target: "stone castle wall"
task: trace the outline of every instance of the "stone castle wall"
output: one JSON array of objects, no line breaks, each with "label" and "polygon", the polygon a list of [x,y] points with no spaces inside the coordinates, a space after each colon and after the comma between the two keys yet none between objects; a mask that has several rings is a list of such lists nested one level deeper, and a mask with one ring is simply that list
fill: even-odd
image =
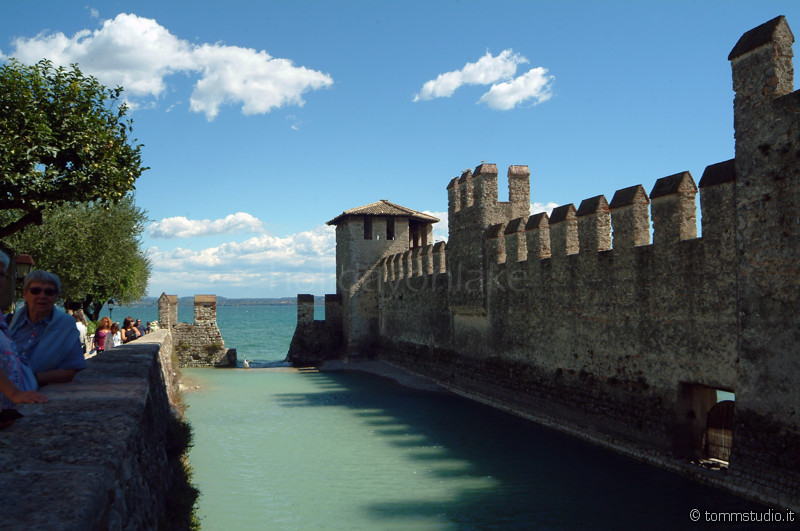
[{"label": "stone castle wall", "polygon": [[177,323],[177,296],[163,294],[159,299],[159,326],[172,332],[176,352],[180,367],[229,367],[236,366],[236,350],[226,348],[216,320],[216,295],[196,295],[194,301],[194,323]]},{"label": "stone castle wall", "polygon": [[[800,509],[800,379],[800,91],[793,92],[792,35],[783,16],[746,33],[731,53],[734,91],[735,159],[708,166],[698,184],[687,171],[657,179],[649,190],[638,184],[615,192],[610,202],[602,195],[556,208],[551,214],[528,215],[530,188],[527,166],[509,167],[509,202],[498,202],[496,165],[483,164],[448,183],[449,243],[382,256],[377,263],[378,331],[373,355],[436,379],[451,389],[646,460],[771,503]],[[719,390],[735,393],[733,444],[726,472],[710,472],[689,463],[702,457],[707,416]],[[696,194],[700,194],[702,237],[697,238]]]},{"label": "stone castle wall", "polygon": [[344,321],[342,311],[342,296],[330,294],[325,296],[325,320],[315,320],[315,300],[312,294],[298,294],[297,299],[297,308],[298,324],[292,338],[287,356],[296,366],[312,365],[322,361],[341,358],[345,352],[344,345]]}]

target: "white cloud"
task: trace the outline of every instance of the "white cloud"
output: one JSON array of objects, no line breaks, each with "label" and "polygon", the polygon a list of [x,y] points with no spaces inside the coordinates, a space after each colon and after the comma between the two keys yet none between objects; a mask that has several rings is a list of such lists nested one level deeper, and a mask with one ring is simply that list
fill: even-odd
[{"label": "white cloud", "polygon": [[529,61],[518,54],[514,54],[510,48],[494,57],[488,52],[475,63],[467,63],[462,69],[441,74],[435,79],[426,82],[419,93],[415,95],[413,101],[423,101],[441,97],[450,97],[461,86],[465,84],[486,85],[501,80],[511,79],[516,72],[517,65]]},{"label": "white cloud", "polygon": [[273,58],[264,51],[228,46],[204,44],[194,50],[193,56],[197,64],[202,66],[202,76],[196,85],[190,101],[190,109],[197,112],[204,112],[209,120],[215,118],[221,104],[234,101],[242,104],[242,113],[246,115],[262,114],[285,105],[304,105],[302,93],[330,86],[333,81],[327,74],[301,67],[294,66],[290,60]]},{"label": "white cloud", "polygon": [[191,293],[210,290],[220,294],[250,297],[277,296],[289,296],[299,293],[329,293],[335,290],[335,228],[323,225],[312,230],[281,237],[268,234],[263,234],[238,242],[230,242],[201,249],[179,248],[171,250],[162,250],[155,246],[148,249],[148,255],[154,265],[150,282],[150,293],[160,295],[161,291]]},{"label": "white cloud", "polygon": [[519,104],[532,99],[536,105],[552,98],[552,83],[555,77],[547,75],[548,69],[538,67],[530,70],[526,73],[510,81],[493,85],[488,92],[480,98],[479,103],[487,103],[491,109],[508,110],[513,108]]},{"label": "white cloud", "polygon": [[315,270],[335,272],[335,230],[325,225],[310,231],[306,231],[283,237],[265,234],[249,238],[241,242],[230,242],[198,250],[182,248],[162,251],[157,247],[151,247],[148,252],[156,270],[175,272],[186,271],[201,272],[205,274],[215,274],[225,271],[237,270],[254,272],[273,271],[298,272]]},{"label": "white cloud", "polygon": [[330,86],[334,81],[329,75],[294,64],[288,59],[275,58],[263,51],[216,43],[196,45],[175,36],[154,20],[122,12],[113,19],[104,21],[100,29],[79,31],[70,38],[60,32],[51,34],[42,33],[32,38],[19,38],[14,41],[11,55],[24,63],[34,63],[45,57],[60,65],[78,63],[82,70],[97,77],[106,85],[124,87],[127,96],[157,98],[167,90],[166,77],[176,73],[200,75],[190,99],[190,110],[204,113],[209,121],[215,118],[222,104],[241,104],[244,115],[261,114],[286,105],[304,105],[302,95],[307,92]]},{"label": "white cloud", "polygon": [[532,100],[535,105],[551,99],[554,76],[547,74],[548,70],[542,67],[533,68],[523,75],[514,78],[519,64],[529,62],[526,58],[508,49],[494,57],[488,52],[475,63],[467,63],[463,69],[441,74],[435,79],[426,82],[418,94],[413,97],[414,102],[452,96],[456,89],[465,84],[482,85],[491,85],[489,91],[483,94],[477,103],[486,103],[490,108],[498,110],[509,110],[526,101]]},{"label": "white cloud", "polygon": [[160,221],[152,223],[148,228],[149,235],[154,238],[187,238],[241,232],[264,232],[264,225],[260,220],[248,213],[240,212],[215,220],[191,220],[185,217],[175,217],[165,218]]},{"label": "white cloud", "polygon": [[551,216],[553,209],[559,205],[553,202],[549,202],[545,204],[539,202],[535,202],[530,205],[530,214],[536,214],[542,212],[546,212],[548,216]]}]

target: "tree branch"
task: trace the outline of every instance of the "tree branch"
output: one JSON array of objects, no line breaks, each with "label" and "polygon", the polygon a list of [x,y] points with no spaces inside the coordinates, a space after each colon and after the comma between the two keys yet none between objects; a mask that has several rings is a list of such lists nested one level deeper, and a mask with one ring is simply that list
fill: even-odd
[{"label": "tree branch", "polygon": [[42,212],[37,210],[33,212],[28,212],[17,220],[7,225],[0,228],[0,238],[6,237],[18,231],[31,224],[42,225]]}]

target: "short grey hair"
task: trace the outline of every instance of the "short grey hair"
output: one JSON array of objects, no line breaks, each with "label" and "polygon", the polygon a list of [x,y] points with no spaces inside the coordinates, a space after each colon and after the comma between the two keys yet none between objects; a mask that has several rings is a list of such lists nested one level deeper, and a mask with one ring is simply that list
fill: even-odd
[{"label": "short grey hair", "polygon": [[8,270],[10,262],[10,258],[9,257],[6,253],[1,250],[0,251],[0,263],[2,263],[3,264],[5,269]]},{"label": "short grey hair", "polygon": [[27,274],[23,283],[23,292],[27,291],[31,282],[36,282],[54,285],[58,294],[61,292],[61,283],[58,276],[49,272],[41,270],[35,270]]}]

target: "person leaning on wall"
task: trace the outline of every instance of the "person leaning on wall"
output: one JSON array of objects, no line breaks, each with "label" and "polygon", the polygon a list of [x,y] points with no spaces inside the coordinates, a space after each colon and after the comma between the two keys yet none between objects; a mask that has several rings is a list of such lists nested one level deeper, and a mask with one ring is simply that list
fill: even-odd
[{"label": "person leaning on wall", "polygon": [[9,325],[10,335],[21,355],[27,358],[40,387],[49,383],[70,382],[77,372],[87,367],[74,319],[55,307],[61,287],[59,278],[54,274],[40,270],[34,270],[25,277],[23,285],[23,298],[26,304],[16,311]]},{"label": "person leaning on wall", "polygon": [[74,318],[76,326],[79,332],[79,336],[82,347],[86,353],[87,341],[87,331],[86,320],[84,314],[82,310],[77,310],[72,313],[72,317]]},{"label": "person leaning on wall", "polygon": [[138,330],[139,334],[139,338],[147,333],[148,333],[146,328],[142,324],[141,319],[137,318],[135,321],[134,327]]},{"label": "person leaning on wall", "polygon": [[121,332],[122,343],[127,343],[141,337],[140,331],[134,326],[135,320],[129,316],[124,319]]},{"label": "person leaning on wall", "polygon": [[[8,329],[4,319],[0,318],[0,430],[12,424],[19,415],[13,407],[18,403],[35,403],[47,402],[48,398],[35,390],[36,380],[29,377],[27,381],[35,387],[25,388],[24,372],[28,372],[32,377],[33,373],[27,365],[27,360],[21,357],[17,351],[14,344],[7,333]],[[0,289],[2,289],[7,276],[7,269],[10,262],[9,258],[4,252],[0,251]]]}]

